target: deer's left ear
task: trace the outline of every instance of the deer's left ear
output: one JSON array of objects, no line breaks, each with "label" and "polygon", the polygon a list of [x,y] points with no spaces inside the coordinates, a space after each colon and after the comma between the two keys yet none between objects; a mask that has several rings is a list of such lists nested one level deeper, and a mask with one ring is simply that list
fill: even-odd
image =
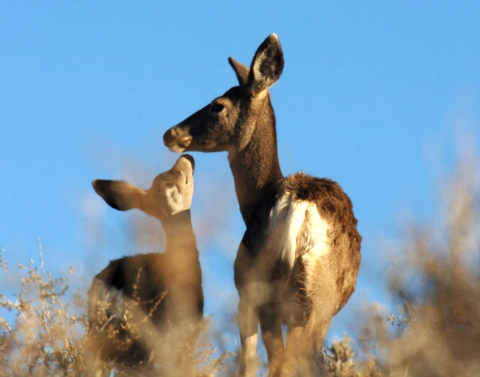
[{"label": "deer's left ear", "polygon": [[259,47],[256,52],[252,62],[248,78],[247,85],[253,96],[257,96],[262,92],[266,90],[278,80],[284,68],[284,59],[282,50],[278,36],[275,34],[270,34]]},{"label": "deer's left ear", "polygon": [[135,186],[123,181],[99,180],[94,180],[92,185],[97,194],[103,198],[108,205],[115,209],[122,211],[126,211],[135,208],[140,208],[142,202],[145,196],[145,191],[136,186]]}]

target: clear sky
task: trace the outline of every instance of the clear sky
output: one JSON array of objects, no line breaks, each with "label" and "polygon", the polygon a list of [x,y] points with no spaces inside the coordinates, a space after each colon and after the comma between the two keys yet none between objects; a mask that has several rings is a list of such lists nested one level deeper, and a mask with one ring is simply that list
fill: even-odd
[{"label": "clear sky", "polygon": [[[162,133],[237,83],[235,76],[227,62],[228,55],[249,65],[257,46],[273,31],[280,37],[286,61],[283,75],[270,92],[276,113],[279,155],[284,175],[300,170],[338,181],[353,201],[363,241],[363,261],[357,292],[347,307],[351,309],[360,304],[362,293],[382,299],[380,287],[384,264],[378,263],[382,253],[378,240],[397,237],[398,219],[410,211],[424,217],[433,214],[436,177],[451,161],[456,141],[466,139],[478,146],[480,103],[480,2],[476,1],[327,1],[292,2],[254,1],[161,2],[89,1],[18,1],[0,1],[0,244],[11,266],[38,258],[37,237],[41,238],[46,268],[58,276],[75,264],[77,286],[88,286],[91,278],[111,259],[136,252],[128,248],[126,226],[134,214],[117,213],[94,194],[90,182],[96,178],[127,179],[146,188],[154,175],[169,168],[177,157],[163,146]],[[215,313],[235,305],[232,264],[244,227],[240,217],[225,153],[196,154],[196,188],[192,210],[204,272],[206,313]],[[9,284],[0,274],[0,291]]]}]

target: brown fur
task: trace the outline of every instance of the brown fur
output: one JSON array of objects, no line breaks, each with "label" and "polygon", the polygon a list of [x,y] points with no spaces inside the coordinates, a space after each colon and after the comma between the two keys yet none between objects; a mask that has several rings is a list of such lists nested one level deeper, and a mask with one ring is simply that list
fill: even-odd
[{"label": "brown fur", "polygon": [[[164,142],[173,152],[200,151],[205,152],[228,151],[228,158],[234,178],[237,197],[246,228],[234,265],[235,282],[240,298],[238,319],[242,348],[240,360],[240,376],[253,376],[257,328],[259,323],[267,350],[269,365],[269,376],[292,375],[297,368],[301,375],[308,375],[312,362],[311,356],[323,342],[332,318],[345,304],[355,288],[360,262],[360,237],[350,200],[337,183],[325,178],[320,179],[301,173],[284,178],[278,159],[275,118],[268,90],[279,78],[284,66],[283,53],[277,36],[272,34],[260,45],[249,68],[229,57],[229,61],[240,83],[165,133]],[[284,229],[281,225],[298,227],[293,258],[285,260],[280,257],[283,246],[276,243],[284,234],[292,238],[291,228]],[[291,200],[288,208],[278,209],[282,213],[272,216],[282,197]],[[288,323],[288,330],[285,359],[281,324]],[[270,222],[275,225],[277,220],[282,223],[270,233]],[[306,208],[306,213],[292,212],[293,208]],[[315,236],[324,233],[328,229],[324,239],[318,240]],[[316,207],[320,221],[310,211]],[[303,223],[297,223],[303,215]],[[293,253],[288,248],[289,258]],[[316,225],[320,229],[309,229]]]},{"label": "brown fur", "polygon": [[[328,221],[331,227],[330,231],[332,235],[334,252],[338,268],[336,282],[339,290],[343,293],[343,297],[340,302],[338,309],[335,313],[343,307],[352,293],[354,293],[357,274],[360,266],[360,246],[362,238],[358,232],[357,227],[357,219],[354,217],[352,204],[349,198],[337,183],[327,178],[316,178],[303,173],[298,173],[285,178],[282,188],[296,197],[297,199],[314,202],[322,218]],[[348,237],[348,244],[346,248],[342,244],[342,237]]]},{"label": "brown fur", "polygon": [[[165,231],[167,243],[165,252],[134,255],[111,261],[108,266],[96,275],[89,291],[89,314],[93,343],[99,358],[105,361],[112,361],[119,366],[149,371],[153,370],[153,362],[168,362],[174,360],[175,373],[181,371],[192,355],[200,322],[203,314],[203,295],[199,257],[189,209],[193,192],[193,157],[185,155],[180,158],[172,169],[155,177],[151,190],[143,190],[126,182],[96,180],[93,184],[96,191],[112,207],[121,210],[137,208],[159,219]],[[130,321],[125,321],[124,317],[127,312],[133,317]],[[192,350],[184,350],[189,345]]]}]

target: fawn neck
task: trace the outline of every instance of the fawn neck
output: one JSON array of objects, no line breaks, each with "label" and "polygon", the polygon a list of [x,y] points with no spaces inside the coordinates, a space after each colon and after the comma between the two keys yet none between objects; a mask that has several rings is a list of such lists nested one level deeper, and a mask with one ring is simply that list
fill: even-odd
[{"label": "fawn neck", "polygon": [[190,210],[185,210],[169,217],[169,219],[161,221],[166,235],[166,253],[171,254],[191,254],[196,259],[198,259],[198,254],[195,235],[193,229]]}]

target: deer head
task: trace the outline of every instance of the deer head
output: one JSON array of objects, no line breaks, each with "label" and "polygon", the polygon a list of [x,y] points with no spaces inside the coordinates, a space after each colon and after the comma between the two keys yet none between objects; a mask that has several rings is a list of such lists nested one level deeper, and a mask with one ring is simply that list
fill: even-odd
[{"label": "deer head", "polygon": [[271,34],[263,42],[257,50],[249,68],[229,57],[229,62],[236,74],[239,85],[232,88],[203,108],[193,114],[177,125],[168,130],[164,135],[164,143],[172,151],[180,153],[186,151],[198,151],[207,152],[224,151],[235,152],[243,149],[249,144],[258,124],[265,123],[268,127],[274,126],[274,116],[269,97],[268,89],[280,78],[284,65],[283,54],[279,40],[275,34]]}]

